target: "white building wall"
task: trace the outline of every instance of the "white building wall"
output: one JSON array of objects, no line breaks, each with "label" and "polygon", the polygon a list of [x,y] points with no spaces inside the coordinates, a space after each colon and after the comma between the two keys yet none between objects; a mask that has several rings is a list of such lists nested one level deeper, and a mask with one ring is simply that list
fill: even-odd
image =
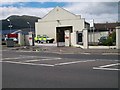
[{"label": "white building wall", "polygon": [[56,34],[55,36],[56,32],[56,30],[57,22],[53,21],[55,22],[38,22],[38,24],[36,24],[36,35],[46,35],[52,38],[56,38]]},{"label": "white building wall", "polygon": [[83,28],[84,30],[84,19],[75,19],[71,20],[60,20],[61,25],[58,26],[73,26],[73,31],[82,31]]}]

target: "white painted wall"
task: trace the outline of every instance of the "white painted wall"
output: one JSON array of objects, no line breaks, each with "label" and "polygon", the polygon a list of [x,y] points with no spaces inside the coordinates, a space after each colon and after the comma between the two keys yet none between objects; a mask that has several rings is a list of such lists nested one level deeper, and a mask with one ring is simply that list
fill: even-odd
[{"label": "white painted wall", "polygon": [[29,43],[29,35],[25,35],[25,45],[27,46],[31,45]]},{"label": "white painted wall", "polygon": [[88,29],[86,28],[87,29],[83,29],[83,45],[84,49],[88,49]]},{"label": "white painted wall", "polygon": [[[88,39],[89,39],[89,42],[94,42],[95,41],[95,42],[100,42],[97,40],[100,39],[100,37],[102,37],[102,36],[108,36],[109,33],[108,33],[108,31],[105,31],[105,32],[94,32],[94,34],[93,34],[93,32],[90,32],[88,33]],[[94,40],[93,37],[94,37]],[[93,35],[94,35],[94,36]]]},{"label": "white painted wall", "polygon": [[18,44],[21,45],[25,45],[24,35],[22,33],[18,33]]}]

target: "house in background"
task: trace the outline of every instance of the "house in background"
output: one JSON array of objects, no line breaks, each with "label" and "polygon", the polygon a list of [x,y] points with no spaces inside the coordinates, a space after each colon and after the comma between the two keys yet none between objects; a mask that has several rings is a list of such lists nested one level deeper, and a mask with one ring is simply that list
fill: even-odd
[{"label": "house in background", "polygon": [[[100,37],[102,37],[102,36],[107,36],[110,34],[114,31],[115,31],[117,26],[120,26],[120,23],[119,22],[115,22],[115,23],[108,23],[107,21],[106,23],[94,23],[94,29],[92,28],[89,30],[89,43],[98,43],[99,41],[98,39],[100,39]],[[94,31],[93,31],[94,30]]]},{"label": "house in background", "polygon": [[83,36],[83,29],[88,28],[88,29],[90,28],[90,24],[86,22],[84,18],[80,18],[82,17],[80,15],[76,15],[60,7],[57,7],[52,10],[46,15],[41,19],[37,20],[39,21],[35,23],[35,30],[36,36],[39,35],[46,35],[50,37],[55,39],[55,42],[53,43],[56,43],[60,45],[67,46],[75,46],[79,44],[82,44],[83,43],[83,39],[86,38],[84,34]]}]

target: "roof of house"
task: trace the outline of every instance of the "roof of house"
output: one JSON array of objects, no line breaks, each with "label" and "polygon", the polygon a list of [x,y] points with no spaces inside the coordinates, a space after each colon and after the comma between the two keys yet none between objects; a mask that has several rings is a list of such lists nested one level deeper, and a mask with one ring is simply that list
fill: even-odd
[{"label": "roof of house", "polygon": [[112,29],[112,30],[116,28],[118,26],[120,26],[120,22],[115,22],[117,23],[95,23],[94,25],[96,30],[108,30]]}]

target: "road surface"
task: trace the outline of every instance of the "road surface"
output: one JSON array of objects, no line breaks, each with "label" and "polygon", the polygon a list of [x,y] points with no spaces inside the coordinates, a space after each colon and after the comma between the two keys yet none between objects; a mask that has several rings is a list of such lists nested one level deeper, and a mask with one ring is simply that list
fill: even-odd
[{"label": "road surface", "polygon": [[2,64],[2,79],[3,88],[118,88],[118,74],[119,70],[118,66],[119,66],[118,60],[118,56],[109,54],[111,55],[87,54],[60,54],[41,52],[29,51],[13,50],[7,49],[2,51],[2,61],[0,61]]}]

